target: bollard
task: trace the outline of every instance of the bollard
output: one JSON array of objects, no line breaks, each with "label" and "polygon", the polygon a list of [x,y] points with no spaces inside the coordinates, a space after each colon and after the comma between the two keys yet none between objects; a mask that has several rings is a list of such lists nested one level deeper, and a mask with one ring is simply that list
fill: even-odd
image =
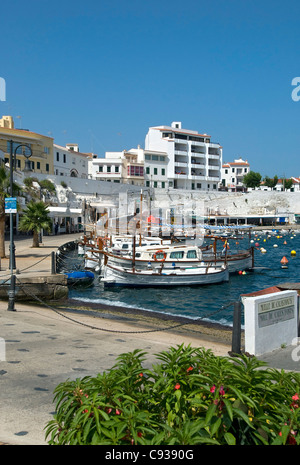
[{"label": "bollard", "polygon": [[16,281],[16,277],[13,273],[13,275],[11,275],[11,279],[10,288],[8,292],[8,311],[15,311],[15,291]]},{"label": "bollard", "polygon": [[51,252],[51,274],[56,274],[56,254],[55,252]]},{"label": "bollard", "polygon": [[236,354],[240,354],[241,352],[241,302],[234,302],[233,324],[232,341],[232,353]]}]

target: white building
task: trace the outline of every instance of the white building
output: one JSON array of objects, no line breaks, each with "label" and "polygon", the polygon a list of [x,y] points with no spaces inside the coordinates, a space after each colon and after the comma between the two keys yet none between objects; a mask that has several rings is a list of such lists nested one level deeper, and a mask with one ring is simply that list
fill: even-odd
[{"label": "white building", "polygon": [[89,161],[89,178],[113,182],[144,186],[158,188],[167,188],[167,169],[168,159],[166,153],[155,151],[146,151],[139,146],[135,149],[125,150],[121,152],[105,152],[105,158],[94,158]]},{"label": "white building", "polygon": [[80,152],[77,144],[68,144],[64,147],[53,143],[53,155],[54,175],[75,177],[84,178],[88,178],[88,160],[92,159],[92,154]]},{"label": "white building", "polygon": [[250,166],[247,160],[245,161],[241,158],[234,160],[234,162],[229,162],[222,165],[221,178],[222,179],[221,184],[223,187],[227,188],[232,191],[241,190],[244,188],[243,179],[245,175],[249,173],[250,169]]},{"label": "white building", "polygon": [[177,189],[206,190],[218,190],[218,185],[221,178],[222,154],[222,148],[219,143],[211,142],[209,134],[200,134],[196,131],[182,129],[182,122],[174,122],[169,126],[164,126],[150,127],[145,140],[145,153],[149,151],[165,153],[168,162],[167,169],[168,187]]}]

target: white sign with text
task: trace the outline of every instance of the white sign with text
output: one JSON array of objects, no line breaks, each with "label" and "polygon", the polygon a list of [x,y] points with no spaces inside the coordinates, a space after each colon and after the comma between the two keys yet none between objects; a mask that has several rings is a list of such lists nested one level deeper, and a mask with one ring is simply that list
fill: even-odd
[{"label": "white sign with text", "polygon": [[297,291],[283,291],[274,293],[250,297],[243,297],[245,321],[245,351],[256,356],[270,352],[283,346],[291,345],[298,334],[298,322],[297,295]]}]

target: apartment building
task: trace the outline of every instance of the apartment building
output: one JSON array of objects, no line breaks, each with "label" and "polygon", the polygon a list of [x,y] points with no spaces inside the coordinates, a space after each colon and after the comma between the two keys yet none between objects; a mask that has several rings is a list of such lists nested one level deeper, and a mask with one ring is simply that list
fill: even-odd
[{"label": "apartment building", "polygon": [[250,172],[250,166],[247,160],[244,161],[241,157],[239,159],[235,159],[234,162],[229,162],[222,165],[221,177],[222,179],[221,184],[223,188],[229,189],[233,191],[240,190],[244,190],[243,177]]},{"label": "apartment building", "polygon": [[218,190],[218,185],[221,178],[222,156],[222,148],[220,144],[211,141],[211,136],[205,134],[201,134],[196,131],[183,129],[181,122],[174,122],[169,126],[162,126],[150,127],[145,139],[145,154],[148,151],[165,153],[167,162],[167,171],[168,187],[176,189],[199,190]]},{"label": "apartment building", "polygon": [[78,144],[67,144],[65,147],[55,144],[53,146],[53,156],[54,174],[61,176],[66,176],[82,178],[88,178],[88,162],[92,159],[93,155],[90,153],[84,153],[80,152]]},{"label": "apartment building", "polygon": [[0,120],[0,149],[4,154],[5,163],[9,163],[11,150],[12,150],[13,154],[16,153],[16,168],[24,172],[26,157],[29,157],[30,165],[33,172],[47,174],[54,174],[53,159],[53,138],[46,136],[24,129],[15,129],[13,118],[10,116],[3,116]]}]

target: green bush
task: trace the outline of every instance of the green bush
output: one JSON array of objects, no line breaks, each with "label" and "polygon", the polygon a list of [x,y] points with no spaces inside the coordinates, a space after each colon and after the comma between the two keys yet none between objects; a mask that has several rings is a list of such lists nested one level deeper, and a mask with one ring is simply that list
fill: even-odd
[{"label": "green bush", "polygon": [[49,444],[112,445],[173,445],[222,444],[237,445],[300,444],[300,404],[298,395],[300,391],[300,373],[280,371],[266,367],[264,363],[255,358],[242,355],[235,357],[217,357],[209,350],[180,345],[157,354],[157,363],[150,369],[143,367],[146,353],[138,350],[120,355],[115,366],[108,371],[93,377],[86,377],[62,383],[55,388],[56,415],[46,426],[46,437]]}]

